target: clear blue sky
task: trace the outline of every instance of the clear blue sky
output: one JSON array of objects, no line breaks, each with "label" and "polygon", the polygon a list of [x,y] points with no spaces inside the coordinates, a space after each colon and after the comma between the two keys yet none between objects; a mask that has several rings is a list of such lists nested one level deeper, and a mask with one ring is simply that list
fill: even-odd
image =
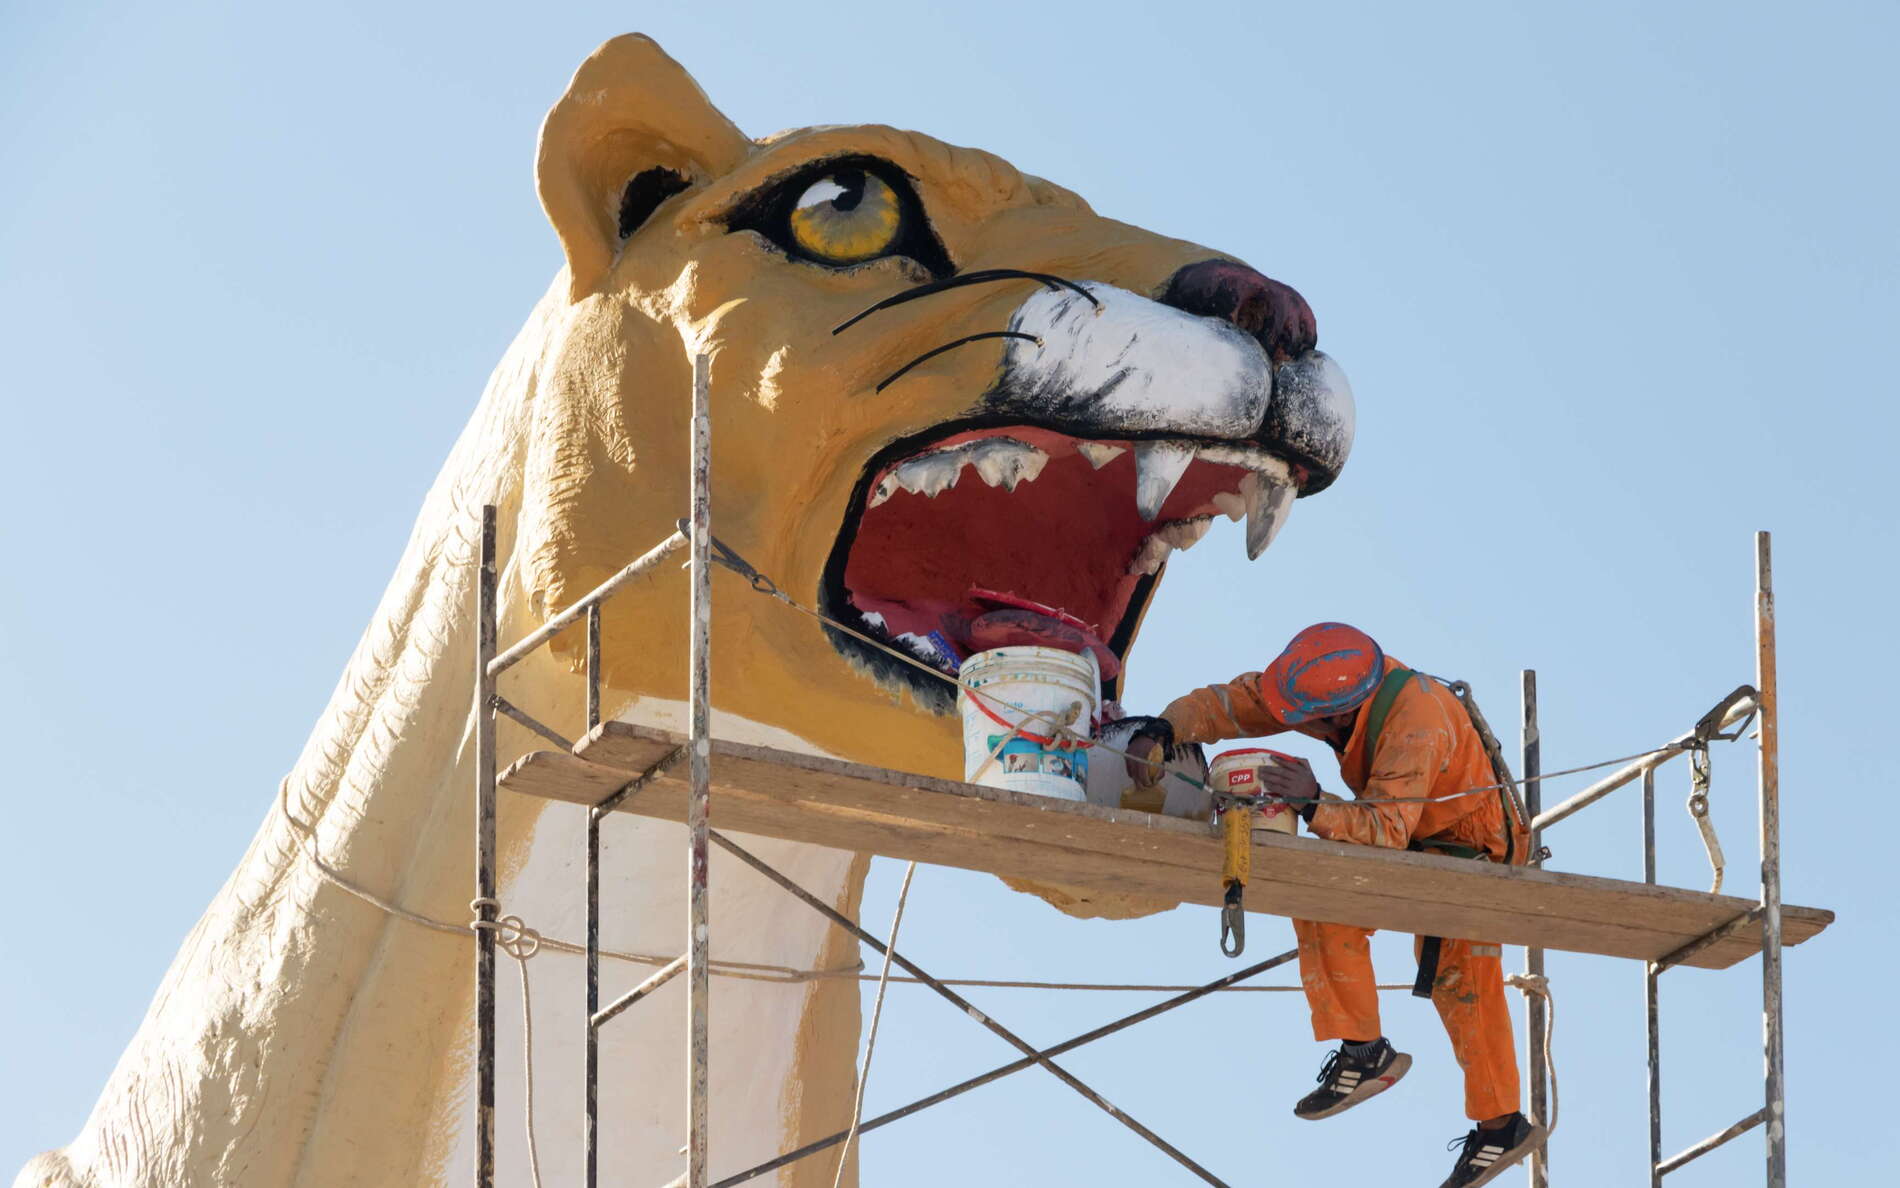
[{"label": "clear blue sky", "polygon": [[[1514,721],[1518,669],[1541,671],[1548,766],[1567,766],[1660,742],[1751,673],[1751,532],[1775,530],[1781,608],[1787,899],[1838,909],[1840,923],[1787,961],[1792,1169],[1802,1184],[1891,1183],[1900,1157],[1879,1078],[1895,1058],[1890,798],[1896,281],[1895,8],[1890,5],[993,4],[331,5],[10,5],[0,12],[0,377],[10,445],[0,484],[0,715],[8,728],[0,1011],[0,1176],[76,1131],[184,934],[239,857],[364,625],[430,480],[503,348],[560,261],[530,184],[535,128],[580,58],[612,33],[653,33],[749,133],[827,122],[887,122],[989,149],[1086,195],[1103,213],[1234,252],[1306,293],[1361,402],[1359,444],[1338,487],[1304,504],[1263,563],[1244,566],[1238,527],[1224,524],[1173,567],[1131,671],[1133,706],[1265,661],[1291,630],[1321,617],[1361,623],[1412,664],[1474,680],[1496,720]],[[1450,1056],[1427,1006],[1392,995],[1386,1028],[1421,1060],[1402,1092],[1316,1129],[1287,1114],[1319,1061],[1296,996],[1226,996],[1075,1055],[1075,1070],[1237,1183],[1437,1183],[1461,1120]],[[1120,925],[1075,923],[980,876],[930,868],[913,889],[905,946],[929,967],[969,976],[1199,980],[1225,970],[1206,908]],[[1026,1073],[866,1139],[867,1184],[1177,1183],[1173,1167],[1045,1076]],[[1555,957],[1564,1114],[1553,1157],[1558,1184],[1639,1183],[1644,1154],[1641,968],[1631,962]],[[1758,983],[1753,964],[1665,979],[1666,1147],[1677,1149],[1759,1104]],[[998,1060],[1000,1046],[922,991],[893,990],[869,1105],[888,1106]],[[1557,834],[1557,868],[1639,875],[1637,804],[1626,794]],[[1141,1005],[1140,998],[994,992],[978,1001],[1032,1038],[1050,1041]],[[1716,809],[1737,886],[1751,883],[1754,810],[1748,751],[1718,752]],[[1706,878],[1675,767],[1663,783],[1664,877],[1694,887]],[[1679,1188],[1756,1182],[1762,1143],[1753,1135],[1670,1181]],[[895,869],[879,864],[865,916],[888,919]],[[1383,974],[1406,977],[1406,942],[1382,939]],[[1260,919],[1251,946],[1283,948],[1285,925]]]}]

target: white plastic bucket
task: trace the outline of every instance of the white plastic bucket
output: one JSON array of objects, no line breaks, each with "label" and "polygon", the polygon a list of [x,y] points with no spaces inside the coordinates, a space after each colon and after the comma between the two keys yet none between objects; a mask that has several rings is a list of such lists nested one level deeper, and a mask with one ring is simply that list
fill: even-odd
[{"label": "white plastic bucket", "polygon": [[[963,662],[958,675],[964,684],[981,692],[959,691],[958,702],[964,728],[965,780],[986,786],[1073,801],[1084,801],[1090,750],[1075,741],[1092,737],[1099,696],[1099,678],[1093,657],[1041,646],[1013,646],[976,653]],[[1055,731],[1048,718],[1062,724],[1070,733]]]},{"label": "white plastic bucket", "polygon": [[[1209,771],[1209,783],[1214,792],[1241,795],[1259,795],[1261,790],[1258,773],[1260,768],[1293,762],[1291,757],[1266,748],[1245,748],[1222,753],[1212,761]],[[1297,833],[1294,808],[1282,802],[1270,801],[1257,806],[1253,822],[1254,833],[1266,831],[1293,834]]]}]

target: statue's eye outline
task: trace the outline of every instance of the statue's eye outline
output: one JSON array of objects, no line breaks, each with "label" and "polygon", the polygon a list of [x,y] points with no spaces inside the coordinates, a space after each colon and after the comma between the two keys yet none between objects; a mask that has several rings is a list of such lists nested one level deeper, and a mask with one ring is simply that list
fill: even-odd
[{"label": "statue's eye outline", "polygon": [[899,257],[916,262],[938,279],[957,271],[932,229],[910,178],[893,164],[878,158],[846,157],[813,162],[751,194],[734,207],[725,219],[729,231],[755,231],[796,260],[842,272],[876,260]]}]

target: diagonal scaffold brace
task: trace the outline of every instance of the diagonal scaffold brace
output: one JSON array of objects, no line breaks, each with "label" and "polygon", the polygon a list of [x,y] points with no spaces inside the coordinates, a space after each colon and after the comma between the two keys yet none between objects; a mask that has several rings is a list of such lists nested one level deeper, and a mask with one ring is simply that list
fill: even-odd
[{"label": "diagonal scaffold brace", "polygon": [[1218,1188],[1229,1188],[1225,1183],[1148,1127],[1133,1118],[1040,1051],[983,1012],[938,979],[860,927],[855,922],[716,830],[709,832],[711,841],[869,946],[919,980],[957,1008],[1125,1126],[1148,1141],[1205,1182]]},{"label": "diagonal scaffold brace", "polygon": [[[1041,1050],[1040,1056],[1053,1058],[1193,1002],[1297,959],[1297,950],[1290,950],[1259,962]],[[1037,1059],[1023,1057],[861,1122],[856,1131],[861,1135],[1036,1065]],[[843,1142],[851,1132],[844,1129],[713,1184],[711,1188],[730,1188],[778,1169]]]}]

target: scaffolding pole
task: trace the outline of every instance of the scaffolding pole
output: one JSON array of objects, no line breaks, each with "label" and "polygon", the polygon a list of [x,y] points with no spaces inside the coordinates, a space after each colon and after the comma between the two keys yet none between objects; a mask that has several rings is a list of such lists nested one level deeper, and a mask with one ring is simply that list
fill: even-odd
[{"label": "scaffolding pole", "polygon": [[[1541,808],[1541,735],[1538,717],[1537,678],[1535,670],[1522,670],[1521,720],[1523,797],[1526,813],[1534,823]],[[1548,1121],[1547,1051],[1550,1039],[1547,1003],[1541,995],[1527,995],[1526,1027],[1531,1121],[1542,1126]],[[1548,1141],[1527,1160],[1528,1182],[1532,1188],[1548,1188]],[[1545,950],[1540,947],[1527,947],[1525,974],[1538,979],[1545,975]],[[1541,866],[1539,855],[1543,831],[1532,826],[1529,865]]]},{"label": "scaffolding pole", "polygon": [[689,796],[687,819],[689,838],[689,872],[687,957],[688,999],[688,1165],[684,1188],[706,1188],[708,1180],[709,948],[708,859],[709,834],[708,801],[710,778],[710,644],[711,602],[709,357],[701,352],[694,357],[692,404],[692,465],[690,563],[691,644],[689,658],[690,717]]},{"label": "scaffolding pole", "polygon": [[586,957],[584,1032],[584,1126],[585,1188],[595,1188],[598,1183],[598,1115],[599,1025],[596,1019],[599,1007],[600,911],[600,887],[599,876],[601,815],[597,808],[589,810],[586,824],[585,883],[586,905]]},{"label": "scaffolding pole", "polygon": [[[1648,1107],[1648,1151],[1649,1181],[1651,1188],[1662,1188],[1660,1043],[1659,976],[1662,971],[1658,961],[1645,961],[1645,1008],[1647,1061],[1646,1072]],[[1642,821],[1644,882],[1653,885],[1657,882],[1655,792],[1655,768],[1643,771],[1642,782],[1643,792]]]},{"label": "scaffolding pole", "polygon": [[496,511],[493,506],[483,506],[477,588],[477,644],[474,719],[476,759],[476,892],[473,905],[476,919],[477,1052],[476,1151],[475,1181],[478,1188],[493,1188],[495,1163],[496,1027],[495,980],[496,921],[499,913],[496,883],[496,679],[490,668],[497,646]]},{"label": "scaffolding pole", "polygon": [[[590,808],[587,818],[585,847],[586,953],[584,1032],[584,1119],[583,1128],[585,1188],[596,1188],[598,1181],[598,1159],[599,975],[600,897],[599,875],[601,815],[597,808]],[[601,656],[600,652],[601,604],[596,601],[587,607],[586,668],[586,718],[588,731],[599,725],[601,712]]]},{"label": "scaffolding pole", "polygon": [[1763,1033],[1767,1188],[1786,1188],[1786,1162],[1784,1102],[1782,920],[1779,822],[1778,735],[1775,612],[1772,579],[1770,534],[1763,530],[1756,535],[1756,685],[1760,713],[1758,770],[1761,874],[1760,897],[1762,940]]}]

